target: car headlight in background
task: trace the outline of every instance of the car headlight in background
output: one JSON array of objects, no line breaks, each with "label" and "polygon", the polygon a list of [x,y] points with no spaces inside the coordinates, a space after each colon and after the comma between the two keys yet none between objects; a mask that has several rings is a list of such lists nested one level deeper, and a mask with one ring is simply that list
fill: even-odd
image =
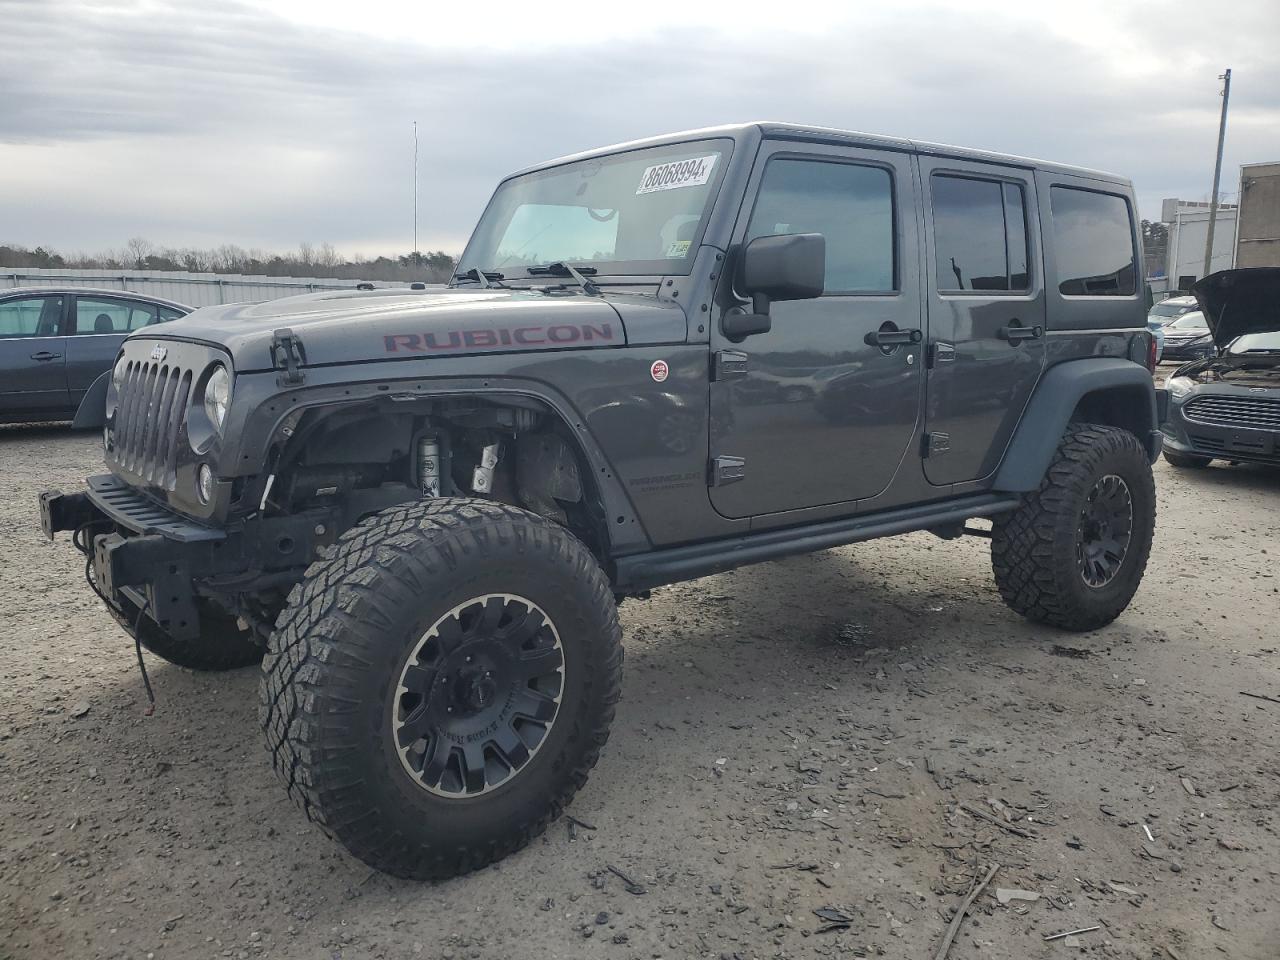
[{"label": "car headlight in background", "polygon": [[1169,394],[1172,399],[1180,399],[1190,393],[1195,386],[1195,382],[1188,377],[1182,376],[1176,376],[1171,378],[1166,382],[1165,386]]},{"label": "car headlight in background", "polygon": [[206,382],[204,393],[204,408],[207,416],[217,431],[221,432],[231,400],[231,378],[225,366],[217,364]]},{"label": "car headlight in background", "polygon": [[197,471],[197,492],[201,503],[207,504],[212,500],[214,489],[214,477],[211,469],[208,464],[201,463]]}]

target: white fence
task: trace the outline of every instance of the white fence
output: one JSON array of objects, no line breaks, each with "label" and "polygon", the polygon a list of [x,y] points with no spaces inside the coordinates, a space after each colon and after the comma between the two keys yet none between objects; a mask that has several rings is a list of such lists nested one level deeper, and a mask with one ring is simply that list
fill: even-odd
[{"label": "white fence", "polygon": [[[334,278],[301,278],[159,271],[25,268],[0,267],[0,292],[7,288],[56,285],[94,287],[142,293],[197,307],[213,304],[269,300],[313,291],[353,289],[359,281]],[[405,282],[374,282],[374,286],[381,288],[407,287]]]}]

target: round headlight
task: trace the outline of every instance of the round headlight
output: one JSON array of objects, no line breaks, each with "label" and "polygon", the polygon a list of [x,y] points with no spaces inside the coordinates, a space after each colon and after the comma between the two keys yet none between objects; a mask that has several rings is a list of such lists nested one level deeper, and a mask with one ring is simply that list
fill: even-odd
[{"label": "round headlight", "polygon": [[205,504],[209,503],[213,496],[214,488],[214,477],[211,469],[208,465],[201,463],[197,472],[197,491],[200,501]]},{"label": "round headlight", "polygon": [[118,391],[124,379],[127,367],[127,363],[126,358],[122,355],[117,361],[112,370],[112,383]]},{"label": "round headlight", "polygon": [[1195,382],[1189,378],[1184,376],[1177,376],[1169,379],[1165,386],[1171,398],[1175,399],[1179,399],[1189,394],[1195,385]]},{"label": "round headlight", "polygon": [[231,398],[231,379],[226,367],[218,363],[210,375],[204,389],[204,406],[206,414],[216,429],[220,432],[224,423]]}]

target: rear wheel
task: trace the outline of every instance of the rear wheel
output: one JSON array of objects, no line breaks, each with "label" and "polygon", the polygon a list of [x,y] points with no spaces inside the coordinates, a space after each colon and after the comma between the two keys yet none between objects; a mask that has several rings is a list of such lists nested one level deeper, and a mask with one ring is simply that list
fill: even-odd
[{"label": "rear wheel", "polygon": [[1155,517],[1154,483],[1145,451],[1133,433],[1111,426],[1072,423],[1038,489],[1024,495],[1018,509],[998,517],[993,524],[992,561],[996,582],[1007,605],[1029,619],[1071,630],[1092,630],[1108,624],[1126,608],[1140,583],[1149,556]]},{"label": "rear wheel", "polygon": [[1212,458],[1193,454],[1186,454],[1170,450],[1166,447],[1163,451],[1163,457],[1171,465],[1179,468],[1196,469],[1207,467],[1211,462]]},{"label": "rear wheel", "polygon": [[611,586],[588,549],[568,531],[534,514],[498,503],[442,498],[396,508],[371,518],[345,534],[330,557],[312,566],[281,614],[264,666],[260,714],[275,768],[304,812],[357,857],[378,869],[406,878],[439,879],[473,870],[520,848],[545,828],[584,783],[606,739],[620,689],[622,650]]}]

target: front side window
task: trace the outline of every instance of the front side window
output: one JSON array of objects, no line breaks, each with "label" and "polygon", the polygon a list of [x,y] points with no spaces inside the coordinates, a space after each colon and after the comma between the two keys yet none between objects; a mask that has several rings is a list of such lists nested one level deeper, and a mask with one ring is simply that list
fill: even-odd
[{"label": "front side window", "polygon": [[76,307],[76,334],[123,334],[148,325],[155,320],[154,307],[136,302],[117,300],[77,298]]},{"label": "front side window", "polygon": [[931,179],[933,224],[937,285],[940,292],[1024,291],[1030,287],[1029,260],[1024,198],[1021,186],[1013,183],[936,173]]},{"label": "front side window", "polygon": [[1053,186],[1050,191],[1060,293],[1065,296],[1133,296],[1136,292],[1136,264],[1132,221],[1128,202],[1122,196],[1069,187]]},{"label": "front side window", "polygon": [[62,311],[62,296],[50,296],[15,299],[0,302],[0,338],[48,336],[56,336],[60,334]]},{"label": "front side window", "polygon": [[732,141],[719,139],[639,150],[570,163],[514,178],[501,184],[476,228],[458,267],[460,273],[476,268],[518,277],[530,275],[528,270],[560,261],[594,269],[601,275],[637,275],[688,272],[729,156]]},{"label": "front side window", "polygon": [[879,167],[811,160],[775,159],[766,168],[745,239],[781,234],[818,233],[825,237],[826,251],[825,293],[882,293],[896,290],[893,182],[889,170]]}]

